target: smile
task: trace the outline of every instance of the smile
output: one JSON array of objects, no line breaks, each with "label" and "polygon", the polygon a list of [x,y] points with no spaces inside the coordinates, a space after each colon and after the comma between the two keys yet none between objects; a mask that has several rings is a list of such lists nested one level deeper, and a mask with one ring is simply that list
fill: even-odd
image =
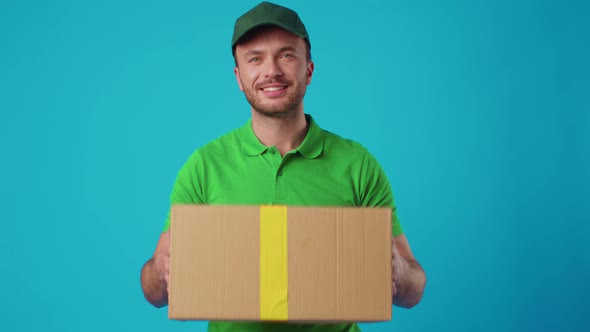
[{"label": "smile", "polygon": [[261,89],[266,92],[272,92],[279,91],[285,89],[285,87],[269,87]]}]

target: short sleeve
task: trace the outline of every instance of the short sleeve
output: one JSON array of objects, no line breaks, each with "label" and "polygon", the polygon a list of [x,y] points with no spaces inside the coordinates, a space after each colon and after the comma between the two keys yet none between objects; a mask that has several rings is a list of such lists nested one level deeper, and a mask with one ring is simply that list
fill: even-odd
[{"label": "short sleeve", "polygon": [[[171,205],[178,204],[203,204],[202,191],[200,187],[199,174],[199,157],[197,153],[194,153],[180,170],[176,178],[170,197],[170,201]],[[164,224],[163,233],[169,230],[171,221],[170,216],[170,210]]]},{"label": "short sleeve", "polygon": [[397,236],[402,234],[403,230],[397,216],[396,208],[390,183],[385,173],[380,165],[373,155],[367,151],[363,159],[359,181],[359,187],[361,191],[359,194],[360,202],[360,206],[371,207],[388,207],[392,208],[392,235]]}]

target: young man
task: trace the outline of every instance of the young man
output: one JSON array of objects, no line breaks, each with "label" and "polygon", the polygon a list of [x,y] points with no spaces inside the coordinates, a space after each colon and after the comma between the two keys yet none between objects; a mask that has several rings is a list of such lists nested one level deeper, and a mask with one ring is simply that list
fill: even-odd
[{"label": "young man", "polygon": [[[251,107],[252,119],[242,127],[213,141],[194,152],[179,173],[171,195],[171,204],[229,204],[252,205],[268,204],[330,206],[374,206],[393,208],[392,229],[392,294],[394,305],[412,307],[420,301],[425,283],[425,274],[414,258],[396,215],[391,188],[383,171],[373,156],[359,144],[322,130],[311,116],[304,113],[303,98],[313,76],[314,64],[311,60],[311,45],[307,31],[296,13],[284,7],[263,2],[237,19],[231,45],[236,64],[234,71],[239,88],[243,91]],[[142,269],[141,282],[146,299],[159,308],[168,304],[168,297],[170,220],[168,218],[154,254]],[[292,330],[347,331],[359,330],[356,324],[323,324],[316,325],[249,322],[245,323],[211,322],[208,329],[216,331]]]}]

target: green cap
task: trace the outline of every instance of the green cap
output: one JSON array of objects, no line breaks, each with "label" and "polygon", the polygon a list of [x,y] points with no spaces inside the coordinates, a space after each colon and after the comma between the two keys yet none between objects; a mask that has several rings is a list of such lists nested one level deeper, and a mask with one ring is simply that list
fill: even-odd
[{"label": "green cap", "polygon": [[232,39],[232,51],[240,39],[248,32],[254,28],[265,25],[274,25],[282,28],[304,39],[311,46],[309,39],[309,37],[304,25],[296,12],[288,8],[267,2],[262,2],[247,12],[237,19],[234,27],[234,31]]}]

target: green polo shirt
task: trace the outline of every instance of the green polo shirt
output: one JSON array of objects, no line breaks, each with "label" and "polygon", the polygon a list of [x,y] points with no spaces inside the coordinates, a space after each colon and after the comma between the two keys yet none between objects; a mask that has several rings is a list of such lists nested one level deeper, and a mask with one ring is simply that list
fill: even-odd
[{"label": "green polo shirt", "polygon": [[[267,205],[274,204],[304,206],[341,206],[392,207],[392,234],[396,236],[402,234],[402,228],[397,218],[393,197],[388,179],[375,158],[360,144],[340,137],[319,127],[310,115],[306,115],[309,128],[304,140],[298,148],[289,152],[282,157],[275,146],[264,146],[255,135],[250,120],[243,126],[207,144],[194,152],[179,172],[171,196],[171,204],[250,205]],[[250,323],[210,322],[208,330],[217,331],[290,331],[294,330],[331,331],[358,331],[357,324],[319,325]],[[166,219],[164,231],[170,228],[170,218]]]}]

